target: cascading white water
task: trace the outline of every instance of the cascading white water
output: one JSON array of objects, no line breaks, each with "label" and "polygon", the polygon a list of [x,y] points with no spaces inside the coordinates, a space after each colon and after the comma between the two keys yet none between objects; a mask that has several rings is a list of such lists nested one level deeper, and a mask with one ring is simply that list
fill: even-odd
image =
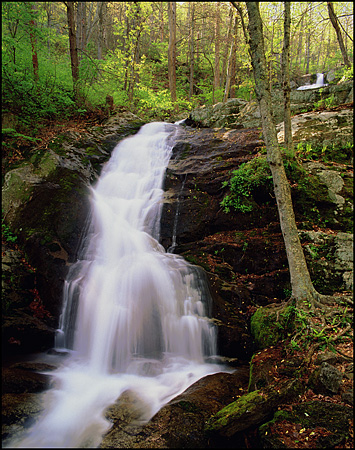
[{"label": "cascading white water", "polygon": [[10,443],[10,447],[96,447],[110,426],[104,415],[104,410],[126,390],[134,390],[146,406],[141,417],[147,420],[172,398],[203,376],[226,369],[219,365],[206,362],[206,358],[216,355],[216,330],[208,318],[210,306],[209,290],[199,269],[186,263],[180,256],[167,253],[158,242],[163,180],[172,149],[171,139],[179,126],[157,122],[146,125],[135,136],[125,139],[115,149],[92,192],[92,220],[78,262],[72,266],[65,284],[63,311],[57,336],[57,348],[71,349],[71,355],[53,375],[55,386],[44,394],[44,412],[26,435]]},{"label": "cascading white water", "polygon": [[323,87],[323,86],[327,86],[327,84],[324,84],[324,74],[322,73],[317,73],[316,76],[317,76],[316,81],[316,83],[308,85],[304,85],[297,88],[297,90],[305,90]]}]

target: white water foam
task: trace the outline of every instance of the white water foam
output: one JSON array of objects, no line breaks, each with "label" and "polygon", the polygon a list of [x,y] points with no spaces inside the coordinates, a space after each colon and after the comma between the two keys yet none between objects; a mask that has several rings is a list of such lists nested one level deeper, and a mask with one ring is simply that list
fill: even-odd
[{"label": "white water foam", "polygon": [[92,190],[92,221],[78,261],[71,268],[65,284],[63,310],[57,335],[57,348],[71,351],[62,366],[53,373],[54,387],[43,394],[44,411],[25,435],[11,441],[6,447],[49,448],[97,447],[112,424],[103,416],[106,408],[115,402],[124,391],[131,390],[142,399],[142,419],[148,420],[167,402],[203,376],[228,369],[205,361],[216,355],[216,331],[210,319],[211,300],[208,287],[199,268],[190,265],[180,256],[167,253],[158,241],[165,171],[171,155],[173,138],[178,126],[164,123],[152,123],[144,126],[135,136],[126,139],[117,145],[96,186]]}]

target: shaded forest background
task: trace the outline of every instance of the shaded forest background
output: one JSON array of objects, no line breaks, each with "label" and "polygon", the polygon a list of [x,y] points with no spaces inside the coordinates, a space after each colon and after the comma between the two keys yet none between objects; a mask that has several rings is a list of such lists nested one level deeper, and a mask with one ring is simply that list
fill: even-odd
[{"label": "shaded forest background", "polygon": [[[50,123],[77,118],[88,118],[90,114],[128,109],[145,120],[171,120],[203,104],[210,104],[236,97],[248,100],[254,96],[252,69],[243,30],[247,16],[245,2],[240,2],[242,17],[229,2],[2,2],[2,81],[3,133],[7,136],[26,143],[35,142],[42,129]],[[348,68],[339,45],[337,33],[331,22],[327,2],[291,2],[290,80],[308,73],[322,72],[336,68]],[[270,86],[274,88],[281,86],[281,57],[283,41],[283,2],[260,2],[263,25]],[[352,61],[353,9],[352,2],[329,2],[333,6],[348,58]],[[5,151],[12,143],[4,139]]]}]

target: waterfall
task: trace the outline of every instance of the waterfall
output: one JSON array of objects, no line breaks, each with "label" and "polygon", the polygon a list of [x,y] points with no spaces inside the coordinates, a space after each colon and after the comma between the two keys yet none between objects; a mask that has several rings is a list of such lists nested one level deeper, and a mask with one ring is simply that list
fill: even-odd
[{"label": "waterfall", "polygon": [[324,84],[324,74],[322,73],[317,73],[316,85],[323,86]]},{"label": "waterfall", "polygon": [[322,73],[317,73],[316,76],[316,83],[308,85],[304,85],[297,88],[297,90],[305,90],[323,87],[323,86],[327,86],[327,84],[324,84],[324,74]]},{"label": "waterfall", "polygon": [[143,126],[137,134],[124,140],[116,146],[97,183],[91,190],[91,218],[78,260],[70,269],[64,288],[62,313],[56,339],[56,348],[70,353],[53,375],[54,386],[43,395],[44,412],[26,434],[11,442],[11,447],[43,448],[48,447],[97,447],[110,424],[104,417],[105,409],[116,401],[122,393],[128,390],[134,391],[142,401],[142,418],[147,421],[167,402],[203,376],[227,369],[207,361],[216,354],[216,331],[210,319],[211,299],[204,275],[198,267],[190,265],[180,256],[166,252],[158,240],[163,193],[162,187],[166,169],[171,155],[174,137],[179,125],[156,122]]}]

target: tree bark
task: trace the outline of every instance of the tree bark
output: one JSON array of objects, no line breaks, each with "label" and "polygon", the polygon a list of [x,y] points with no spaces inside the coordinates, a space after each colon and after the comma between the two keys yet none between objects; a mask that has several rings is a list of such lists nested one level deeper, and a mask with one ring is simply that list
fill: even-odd
[{"label": "tree bark", "polygon": [[291,123],[290,96],[290,29],[291,21],[290,2],[284,2],[284,37],[282,55],[282,81],[284,100],[284,140],[286,148],[290,151],[294,150],[293,149],[293,145]]},{"label": "tree bark", "polygon": [[194,13],[194,2],[189,2],[190,20],[191,25],[190,32],[190,41],[189,39],[190,54],[189,63],[190,67],[189,78],[189,99],[190,101],[193,95],[194,72],[194,26],[195,22]]},{"label": "tree bark", "polygon": [[[30,22],[30,37],[32,52],[32,63],[34,75],[34,81],[37,82],[39,78],[39,72],[38,74],[39,68],[38,63],[37,46],[37,42],[35,34],[35,20],[32,18]],[[32,11],[35,11],[36,7],[34,3],[31,6]]]},{"label": "tree bark", "polygon": [[287,179],[277,138],[276,126],[273,122],[271,96],[268,81],[262,26],[258,2],[247,2],[249,21],[249,35],[250,51],[255,81],[255,88],[261,114],[263,133],[267,151],[267,159],[272,173],[275,197],[277,202],[281,228],[285,244],[289,267],[292,290],[292,297],[298,301],[307,300],[312,302],[318,299],[319,295],[313,286],[302,249],[298,234],[292,202],[290,187]]},{"label": "tree bark", "polygon": [[71,60],[71,65],[73,84],[74,97],[76,101],[78,98],[78,88],[79,68],[78,53],[77,55],[76,40],[75,26],[74,15],[74,2],[66,2],[68,23],[69,33],[70,54]]},{"label": "tree bark", "polygon": [[328,12],[330,20],[336,32],[337,38],[342,55],[343,56],[344,64],[349,67],[351,65],[345,48],[340,28],[338,23],[338,19],[335,13],[333,3],[331,2],[327,2]]},{"label": "tree bark", "polygon": [[176,2],[168,2],[169,28],[169,36],[168,59],[168,70],[169,86],[171,97],[172,102],[176,102],[177,98],[176,93]]},{"label": "tree bark", "polygon": [[215,36],[215,50],[214,71],[214,88],[215,90],[219,88],[220,84],[220,66],[219,68],[220,62],[220,12],[219,10],[220,2],[216,2],[216,7]]},{"label": "tree bark", "polygon": [[232,39],[228,61],[228,62],[225,87],[224,93],[223,102],[226,102],[228,98],[230,91],[231,82],[233,73],[233,58],[235,54],[236,48],[236,44],[235,33],[237,25],[237,18],[235,15],[234,20],[234,26],[232,27],[231,38]]}]

